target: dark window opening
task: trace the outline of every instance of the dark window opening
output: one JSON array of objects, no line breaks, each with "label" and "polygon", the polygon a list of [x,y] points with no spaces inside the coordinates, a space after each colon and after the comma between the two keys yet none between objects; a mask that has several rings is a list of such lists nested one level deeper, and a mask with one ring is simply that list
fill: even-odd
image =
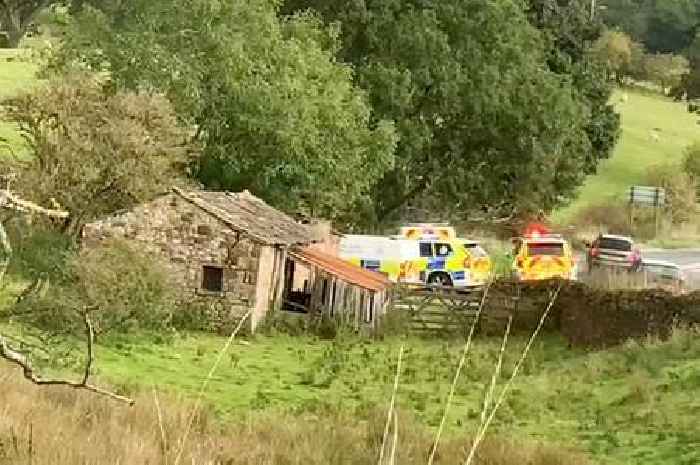
[{"label": "dark window opening", "polygon": [[214,266],[203,266],[202,283],[202,289],[209,292],[215,292],[219,293],[223,292],[223,268]]},{"label": "dark window opening", "polygon": [[427,257],[432,258],[433,256],[433,243],[422,242],[419,244],[420,252],[420,256],[423,257]]},{"label": "dark window opening", "polygon": [[197,234],[200,235],[204,236],[208,236],[212,234],[212,229],[210,226],[206,225],[198,225],[197,228]]}]

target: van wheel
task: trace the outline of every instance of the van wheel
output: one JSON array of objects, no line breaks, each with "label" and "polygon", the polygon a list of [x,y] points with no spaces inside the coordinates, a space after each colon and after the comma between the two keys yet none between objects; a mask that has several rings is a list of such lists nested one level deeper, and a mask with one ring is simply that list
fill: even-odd
[{"label": "van wheel", "polygon": [[429,285],[451,287],[453,284],[450,276],[445,273],[435,273],[429,276],[428,283]]}]

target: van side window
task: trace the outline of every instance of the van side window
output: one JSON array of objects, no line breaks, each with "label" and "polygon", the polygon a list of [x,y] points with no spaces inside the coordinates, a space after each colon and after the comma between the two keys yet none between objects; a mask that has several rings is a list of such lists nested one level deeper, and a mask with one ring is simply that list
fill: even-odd
[{"label": "van side window", "polygon": [[452,247],[448,244],[436,244],[436,256],[442,258],[450,256],[452,253]]},{"label": "van side window", "polygon": [[420,257],[426,257],[430,258],[433,257],[433,244],[429,242],[421,242],[420,244],[419,242],[420,253]]}]

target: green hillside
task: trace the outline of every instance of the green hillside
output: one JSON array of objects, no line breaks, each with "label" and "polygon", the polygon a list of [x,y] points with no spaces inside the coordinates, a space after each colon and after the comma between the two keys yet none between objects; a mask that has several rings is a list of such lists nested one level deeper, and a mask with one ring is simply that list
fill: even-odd
[{"label": "green hillside", "polygon": [[[581,189],[579,198],[572,204],[555,215],[556,220],[563,223],[570,221],[581,208],[603,201],[611,197],[622,197],[631,185],[642,182],[645,174],[652,165],[663,163],[675,163],[681,160],[684,148],[700,137],[700,128],[697,123],[699,118],[687,112],[685,105],[660,96],[634,92],[627,92],[627,102],[622,101],[622,93],[618,92],[614,97],[616,107],[622,118],[622,134],[612,157],[601,164],[596,175],[590,177]],[[652,133],[658,134],[658,141],[653,138]]]}]

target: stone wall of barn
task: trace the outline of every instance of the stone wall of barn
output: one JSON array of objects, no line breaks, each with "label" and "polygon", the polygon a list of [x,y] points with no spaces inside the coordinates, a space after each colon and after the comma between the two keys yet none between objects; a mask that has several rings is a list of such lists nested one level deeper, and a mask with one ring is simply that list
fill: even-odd
[{"label": "stone wall of barn", "polygon": [[[247,311],[256,307],[256,289],[259,278],[259,264],[262,247],[244,235],[231,230],[227,225],[176,194],[172,193],[137,207],[130,211],[85,226],[82,235],[82,247],[90,247],[107,239],[118,238],[136,243],[146,253],[155,254],[165,258],[172,284],[180,291],[182,300],[182,311],[205,311],[211,321],[212,329],[227,330]],[[223,292],[210,292],[203,288],[204,267],[221,268],[223,276]]]}]

